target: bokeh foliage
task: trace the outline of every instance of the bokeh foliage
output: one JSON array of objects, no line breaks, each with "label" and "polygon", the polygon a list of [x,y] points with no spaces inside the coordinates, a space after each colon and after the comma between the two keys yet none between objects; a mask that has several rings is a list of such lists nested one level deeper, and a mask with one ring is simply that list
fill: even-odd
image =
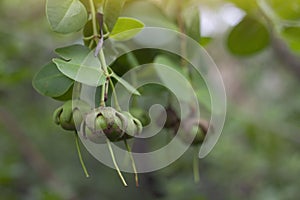
[{"label": "bokeh foliage", "polygon": [[[47,200],[66,199],[75,196],[79,199],[116,199],[133,198],[154,199],[160,197],[164,199],[188,199],[192,200],[211,199],[297,199],[300,194],[298,188],[300,184],[298,177],[300,165],[299,144],[300,140],[299,133],[300,105],[299,77],[281,57],[286,56],[275,54],[272,37],[282,41],[286,52],[296,57],[300,50],[299,27],[300,13],[299,0],[286,0],[284,4],[278,0],[248,1],[239,0],[223,1],[174,1],[170,0],[160,1],[127,1],[123,15],[136,17],[149,26],[159,26],[179,30],[177,18],[178,10],[177,6],[195,5],[206,6],[216,9],[225,3],[232,3],[244,11],[246,16],[238,25],[217,36],[212,36],[212,40],[206,47],[209,52],[218,65],[224,77],[228,95],[228,114],[224,131],[217,145],[208,157],[200,161],[200,172],[201,180],[199,184],[193,183],[192,160],[193,149],[189,150],[180,160],[165,169],[151,174],[141,175],[141,188],[135,188],[131,175],[126,174],[130,187],[124,189],[114,171],[102,165],[84,151],[84,155],[92,178],[86,179],[83,174],[76,153],[74,138],[54,125],[51,118],[53,110],[60,105],[60,102],[42,97],[33,90],[31,83],[33,76],[48,60],[54,57],[53,49],[74,42],[81,43],[80,33],[63,36],[52,32],[45,19],[44,3],[31,0],[25,2],[18,0],[1,0],[0,5],[0,45],[0,137],[0,199],[43,199]],[[34,149],[46,162],[47,168],[43,171],[55,174],[55,178],[40,174],[31,159],[36,159],[24,144],[27,139]],[[136,52],[140,63],[147,63],[155,58],[153,52]],[[121,58],[118,66],[126,66],[126,58]],[[153,140],[153,145],[160,145],[159,141]],[[249,43],[243,38],[246,34],[249,38]],[[196,32],[190,32],[192,37]],[[261,44],[260,48],[254,44]]]}]

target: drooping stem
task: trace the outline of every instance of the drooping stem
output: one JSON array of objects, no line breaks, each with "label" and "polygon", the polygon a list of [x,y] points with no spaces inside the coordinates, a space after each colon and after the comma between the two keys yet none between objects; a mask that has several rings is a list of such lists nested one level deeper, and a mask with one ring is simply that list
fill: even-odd
[{"label": "drooping stem", "polygon": [[193,155],[194,153],[193,162],[193,169],[194,179],[195,183],[198,183],[200,181],[199,166],[198,150],[198,148],[194,148],[194,152]]},{"label": "drooping stem", "polygon": [[124,139],[125,146],[127,150],[130,157],[131,161],[135,176],[136,187],[137,187],[139,186],[138,175],[134,159],[132,155],[132,152],[130,146],[128,144],[126,139]]},{"label": "drooping stem", "polygon": [[117,171],[120,178],[124,185],[125,186],[127,187],[128,186],[118,166],[116,162],[114,154],[112,149],[111,144],[108,138],[107,141],[106,139],[109,149],[112,159],[114,165]]},{"label": "drooping stem", "polygon": [[82,158],[80,147],[79,142],[79,137],[76,131],[75,134],[75,139],[77,151],[78,155],[81,165],[86,177],[89,178],[89,175],[84,162]]},{"label": "drooping stem", "polygon": [[109,79],[110,85],[111,85],[114,98],[115,105],[117,110],[120,111],[121,111],[121,108],[119,104],[117,96],[114,85],[111,79]]},{"label": "drooping stem", "polygon": [[[98,33],[97,26],[97,20],[95,6],[93,0],[89,0],[90,7],[91,11],[92,23],[94,39],[96,43],[96,45],[98,45],[98,41],[99,42],[97,37]],[[104,54],[102,48],[101,48],[99,53],[100,59],[101,67],[104,72],[105,75],[108,76],[107,69],[107,65],[106,63]],[[105,106],[105,83],[102,87],[100,106]]]}]

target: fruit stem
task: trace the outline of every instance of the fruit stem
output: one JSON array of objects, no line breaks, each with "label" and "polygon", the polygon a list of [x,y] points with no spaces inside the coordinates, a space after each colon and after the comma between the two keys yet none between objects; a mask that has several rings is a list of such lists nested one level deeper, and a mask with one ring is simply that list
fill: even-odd
[{"label": "fruit stem", "polygon": [[129,154],[132,164],[133,169],[134,171],[135,177],[136,187],[139,187],[139,184],[138,175],[134,159],[132,153],[130,146],[128,144],[126,139],[124,139],[125,146]]},{"label": "fruit stem", "polygon": [[194,178],[194,182],[197,183],[200,181],[199,166],[198,150],[198,148],[194,148],[193,164],[193,170]]},{"label": "fruit stem", "polygon": [[[92,21],[93,31],[94,36],[98,35],[97,24],[96,12],[95,7],[93,0],[89,0],[89,5],[90,5]],[[101,48],[99,53],[100,61],[102,69],[103,70],[105,75],[108,77],[107,69],[107,65],[105,59],[104,52],[103,54],[103,49]],[[100,104],[101,106],[105,106],[105,83],[102,87],[101,99]],[[98,44],[98,39],[97,41],[96,37],[95,38],[96,44]],[[91,42],[90,46],[90,48],[92,44]]]},{"label": "fruit stem", "polygon": [[86,177],[88,178],[90,177],[87,170],[84,162],[82,158],[80,147],[79,142],[79,137],[76,131],[75,133],[75,137],[76,147],[78,155],[81,165]]},{"label": "fruit stem", "polygon": [[117,171],[120,178],[124,185],[125,186],[127,187],[128,186],[118,166],[116,162],[114,154],[112,149],[111,144],[108,138],[107,141],[106,139],[109,149],[112,159],[114,165]]},{"label": "fruit stem", "polygon": [[109,80],[112,90],[114,98],[115,106],[118,111],[121,111],[121,108],[118,101],[117,95],[115,89],[114,84],[111,79],[110,77]]}]

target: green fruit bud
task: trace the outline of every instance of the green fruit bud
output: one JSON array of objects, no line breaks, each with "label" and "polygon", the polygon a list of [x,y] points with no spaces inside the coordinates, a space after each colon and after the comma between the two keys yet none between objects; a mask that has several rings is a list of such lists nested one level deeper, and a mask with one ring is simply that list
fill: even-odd
[{"label": "green fruit bud", "polygon": [[[110,107],[99,107],[97,108],[96,108],[86,115],[86,117],[82,124],[81,131],[84,137],[95,143],[102,143],[106,142],[106,138],[108,138],[112,141],[116,141],[120,139],[124,133],[125,132],[121,130],[123,125],[122,120],[115,109]],[[125,117],[121,116],[122,117],[125,119]]]},{"label": "green fruit bud", "polygon": [[142,130],[142,126],[143,127],[140,121],[132,116],[129,112],[127,112],[123,111],[122,114],[124,114],[127,118],[127,124],[128,122],[127,126],[126,131],[125,129],[127,135],[131,135],[132,136],[141,134]]},{"label": "green fruit bud", "polygon": [[102,143],[106,142],[106,138],[113,142],[118,141],[125,139],[130,138],[135,135],[141,133],[142,127],[141,123],[127,112],[117,112],[114,108],[110,107],[100,107],[96,108],[86,115],[86,117],[81,126],[81,132],[84,137],[95,143]]},{"label": "green fruit bud", "polygon": [[96,125],[97,129],[104,130],[102,129],[107,129],[108,128],[107,123],[104,117],[104,116],[101,115],[96,118],[96,122],[95,127]]},{"label": "green fruit bud", "polygon": [[86,103],[82,101],[78,100],[71,100],[66,102],[60,107],[55,110],[53,115],[53,119],[56,124],[61,126],[63,129],[72,131],[76,130],[76,126],[78,129],[81,122],[82,122],[84,113],[89,111],[90,110],[90,106]]},{"label": "green fruit bud", "polygon": [[131,110],[130,108],[130,113],[136,118],[140,120],[141,124],[144,126],[148,125],[150,122],[150,118],[146,112],[142,109],[138,108],[132,108]]}]

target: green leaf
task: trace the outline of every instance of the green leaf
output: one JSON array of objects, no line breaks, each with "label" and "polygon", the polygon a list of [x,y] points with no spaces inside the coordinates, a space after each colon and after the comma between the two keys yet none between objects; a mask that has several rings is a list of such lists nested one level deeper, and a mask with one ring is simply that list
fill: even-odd
[{"label": "green leaf", "polygon": [[174,56],[169,56],[161,54],[161,55],[156,56],[154,62],[155,63],[161,64],[164,65],[171,67],[183,75],[184,75],[183,67],[180,64],[181,62],[182,61]]},{"label": "green leaf", "polygon": [[101,65],[98,57],[94,57],[94,52],[89,50],[87,47],[80,45],[75,45],[67,47],[58,49],[57,48],[56,53],[64,59],[60,59],[56,58],[52,60],[57,66],[58,69],[66,76],[78,82],[91,86],[99,86],[104,84],[106,80],[106,77],[101,69]]},{"label": "green leaf", "polygon": [[55,53],[62,58],[67,61],[68,61],[72,59],[74,60],[72,61],[79,62],[85,59],[88,54],[90,53],[90,49],[84,46],[77,44],[69,46],[66,47],[60,48],[55,49]]},{"label": "green leaf", "polygon": [[47,18],[52,29],[57,32],[66,34],[78,31],[83,28],[88,18],[87,10],[86,9],[84,5],[78,0],[47,0],[46,5],[46,12]]},{"label": "green leaf", "polygon": [[137,34],[144,28],[144,24],[140,21],[136,19],[127,17],[120,17],[116,23],[113,30],[109,36],[115,40],[122,41],[128,40],[135,36]]},{"label": "green leaf", "polygon": [[199,42],[201,38],[200,27],[200,18],[199,7],[197,6],[193,6],[188,8],[183,11],[182,16],[183,17],[186,31],[186,34],[198,42]]},{"label": "green leaf", "polygon": [[32,83],[35,90],[39,92],[40,94],[51,97],[58,97],[64,95],[71,87],[74,81],[70,79],[64,75],[59,71],[54,63],[50,62],[51,63],[46,64],[35,76]]},{"label": "green leaf", "polygon": [[148,1],[134,1],[129,3],[124,7],[124,9],[122,15],[123,16],[131,17],[136,18],[143,22],[146,26],[151,27],[161,27],[170,29],[174,30],[178,30],[178,28],[176,24],[172,21],[168,19],[161,9],[154,4]]},{"label": "green leaf", "polygon": [[245,56],[253,54],[267,47],[270,41],[270,35],[267,28],[266,29],[265,25],[260,22],[259,21],[248,16],[246,16],[239,24],[232,29],[228,37],[227,41],[227,45],[229,49],[232,53],[236,55]]},{"label": "green leaf", "polygon": [[72,100],[73,96],[73,89],[74,83],[69,89],[69,90],[62,95],[57,97],[51,97],[56,100],[66,102],[64,101]]},{"label": "green leaf", "polygon": [[110,32],[114,27],[116,23],[118,18],[120,15],[125,2],[125,0],[106,0],[105,3],[103,12],[104,16],[104,21],[107,26]]},{"label": "green leaf", "polygon": [[162,82],[164,86],[165,87],[171,90],[172,88],[172,92],[176,95],[180,94],[180,96],[177,96],[178,100],[181,101],[185,102],[189,102],[192,98],[193,92],[192,94],[190,90],[187,89],[191,89],[188,84],[189,80],[190,79],[186,76],[184,72],[184,68],[181,64],[180,59],[179,62],[176,58],[176,57],[164,55],[159,55],[155,58],[154,63],[155,63],[154,68],[158,76]]},{"label": "green leaf", "polygon": [[111,77],[115,79],[127,89],[130,93],[140,96],[140,94],[133,86],[123,79],[116,74],[112,72],[112,73]]},{"label": "green leaf", "polygon": [[282,30],[281,35],[283,38],[287,43],[291,50],[295,51],[296,53],[300,53],[300,38],[299,40],[300,32],[300,27],[286,27]]}]

